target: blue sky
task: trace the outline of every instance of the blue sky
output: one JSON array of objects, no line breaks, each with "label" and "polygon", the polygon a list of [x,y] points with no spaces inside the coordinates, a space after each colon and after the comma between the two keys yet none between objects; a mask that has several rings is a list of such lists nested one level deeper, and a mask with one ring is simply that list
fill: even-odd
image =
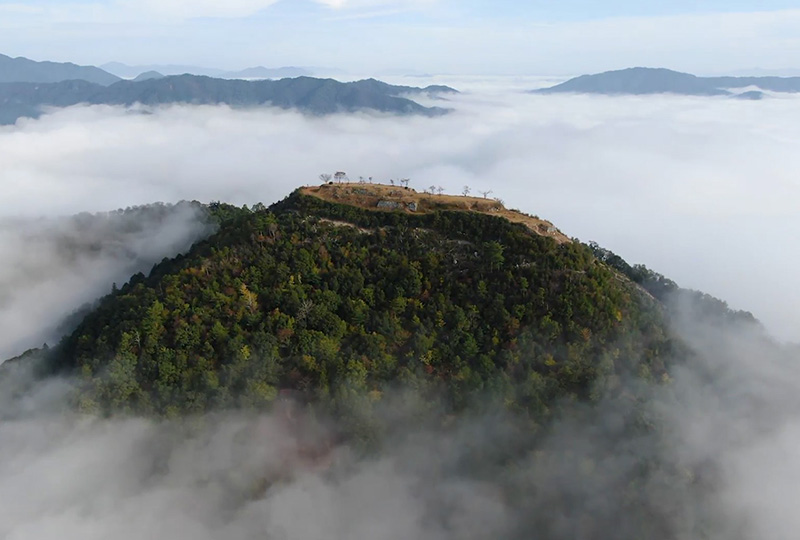
[{"label": "blue sky", "polygon": [[468,0],[465,4],[472,4],[479,10],[491,10],[493,5],[497,5],[498,9],[524,16],[554,20],[581,20],[625,16],[656,16],[697,13],[745,12],[779,10],[797,8],[797,2],[792,0],[765,0],[758,2],[750,0],[667,0],[567,0],[563,1],[545,0],[498,0],[494,3],[473,1]]},{"label": "blue sky", "polygon": [[241,68],[253,65],[305,65],[334,67],[362,73],[398,70],[444,73],[570,74],[640,65],[661,66],[703,73],[731,72],[753,68],[775,69],[800,67],[800,11],[795,0],[729,1],[535,0],[259,0],[0,0],[0,52],[10,55],[98,64],[114,60],[133,64],[184,63],[227,68]]}]

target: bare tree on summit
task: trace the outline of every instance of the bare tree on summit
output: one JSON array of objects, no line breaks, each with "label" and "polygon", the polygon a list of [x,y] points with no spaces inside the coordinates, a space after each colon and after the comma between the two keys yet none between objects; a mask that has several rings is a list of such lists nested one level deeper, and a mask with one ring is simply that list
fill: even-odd
[{"label": "bare tree on summit", "polygon": [[320,174],[319,177],[322,182],[322,183],[326,184],[330,182],[332,178],[332,174],[323,173],[325,174]]},{"label": "bare tree on summit", "polygon": [[488,195],[493,193],[492,189],[487,191],[479,191],[481,192],[478,192],[482,194],[484,199],[488,198]]},{"label": "bare tree on summit", "polygon": [[471,191],[470,187],[468,186],[464,186],[462,193],[464,197],[468,196]]}]

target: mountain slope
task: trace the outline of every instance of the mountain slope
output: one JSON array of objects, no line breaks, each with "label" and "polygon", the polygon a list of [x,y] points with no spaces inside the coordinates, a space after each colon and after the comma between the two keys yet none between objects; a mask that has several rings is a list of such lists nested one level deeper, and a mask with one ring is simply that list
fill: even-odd
[{"label": "mountain slope", "polygon": [[96,67],[90,66],[79,66],[71,63],[37,62],[22,57],[13,58],[0,54],[0,83],[13,83],[17,82],[36,83],[56,83],[69,80],[81,80],[105,86],[118,82],[120,78]]},{"label": "mountain slope", "polygon": [[614,95],[619,94],[641,95],[669,93],[683,95],[710,96],[731,95],[730,89],[739,89],[755,86],[765,90],[779,92],[800,92],[800,77],[785,78],[777,77],[699,77],[666,69],[640,68],[632,68],[623,70],[581,76],[552,87],[534,91],[541,94],[564,93],[580,93]]},{"label": "mountain slope", "polygon": [[317,79],[305,77],[275,81],[256,81],[226,80],[186,75],[136,81],[121,81],[108,87],[97,85],[82,81],[70,81],[53,84],[16,83],[0,84],[0,122],[12,123],[21,117],[36,117],[41,114],[42,107],[63,107],[80,104],[132,105],[136,103],[153,106],[179,103],[200,105],[224,104],[236,107],[251,107],[269,105],[284,108],[294,108],[316,114],[326,114],[369,109],[387,113],[433,115],[445,113],[445,109],[425,107],[398,95],[424,92],[439,93],[455,91],[445,87],[422,89],[390,86],[373,80],[343,83],[330,79]]}]

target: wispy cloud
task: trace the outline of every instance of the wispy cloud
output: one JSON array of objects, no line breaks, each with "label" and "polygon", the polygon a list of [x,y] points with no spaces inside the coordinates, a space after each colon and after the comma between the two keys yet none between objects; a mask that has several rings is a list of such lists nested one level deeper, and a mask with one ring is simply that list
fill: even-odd
[{"label": "wispy cloud", "polygon": [[362,9],[360,10],[390,7],[401,9],[418,9],[424,7],[428,7],[439,4],[443,1],[441,0],[314,0],[318,3],[334,9]]},{"label": "wispy cloud", "polygon": [[228,0],[224,1],[214,0],[118,0],[117,5],[126,11],[137,11],[150,13],[154,16],[175,19],[208,18],[239,18],[251,16],[275,4],[281,0]]},{"label": "wispy cloud", "polygon": [[[102,1],[34,2],[28,5],[16,4],[0,4],[0,13],[20,17],[17,24],[26,20],[43,24],[60,24],[67,23],[84,25],[118,23],[134,24],[143,22],[176,24],[187,20],[203,18],[236,19],[246,18],[269,8],[282,0],[233,0],[222,2],[211,0],[110,0]],[[28,19],[35,16],[36,20]]]},{"label": "wispy cloud", "polygon": [[376,10],[361,11],[346,13],[347,14],[337,13],[336,15],[327,17],[327,20],[332,21],[352,21],[387,17],[391,17],[403,13],[403,10],[399,9],[378,9]]}]

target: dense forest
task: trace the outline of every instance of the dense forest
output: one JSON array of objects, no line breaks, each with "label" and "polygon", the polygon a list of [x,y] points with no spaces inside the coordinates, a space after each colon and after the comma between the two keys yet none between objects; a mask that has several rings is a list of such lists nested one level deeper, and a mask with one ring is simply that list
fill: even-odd
[{"label": "dense forest", "polygon": [[105,298],[50,355],[56,368],[77,370],[84,381],[79,401],[82,410],[174,415],[235,406],[269,407],[283,389],[295,391],[342,417],[362,411],[398,385],[416,389],[421,395],[442,396],[445,411],[454,412],[479,403],[503,406],[522,413],[536,424],[544,420],[559,400],[592,400],[619,383],[620,377],[633,374],[655,382],[667,376],[664,362],[673,345],[658,305],[579,243],[560,244],[501,218],[468,212],[440,211],[422,215],[372,211],[295,194],[271,208],[240,209],[217,203],[209,208],[221,225],[218,232],[183,256],[161,262],[148,276],[140,274]]}]

